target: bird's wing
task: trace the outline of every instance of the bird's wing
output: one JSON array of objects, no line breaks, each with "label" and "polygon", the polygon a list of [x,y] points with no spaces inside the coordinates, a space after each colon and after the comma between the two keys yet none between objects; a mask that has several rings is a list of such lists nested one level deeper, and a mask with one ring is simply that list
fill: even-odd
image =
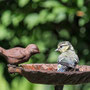
[{"label": "bird's wing", "polygon": [[25,49],[19,48],[12,48],[14,49],[7,50],[3,53],[8,57],[20,59],[24,57],[25,57],[24,50]]},{"label": "bird's wing", "polygon": [[74,58],[77,64],[78,62],[79,64],[79,58],[76,54]]},{"label": "bird's wing", "polygon": [[61,60],[59,57],[58,64],[62,64],[61,65],[69,67],[74,68],[76,64],[76,62],[75,58],[66,57],[62,57]]}]

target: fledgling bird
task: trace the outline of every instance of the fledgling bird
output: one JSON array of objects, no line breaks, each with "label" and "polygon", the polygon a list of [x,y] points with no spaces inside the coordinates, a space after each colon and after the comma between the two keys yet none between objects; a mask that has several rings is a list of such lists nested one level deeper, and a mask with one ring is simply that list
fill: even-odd
[{"label": "fledgling bird", "polygon": [[28,61],[31,56],[35,54],[39,53],[39,51],[38,47],[34,44],[30,44],[25,48],[17,47],[10,49],[7,50],[1,47],[0,48],[0,55],[4,56],[9,64],[13,65],[17,65],[24,62]]},{"label": "fledgling bird", "polygon": [[67,71],[71,69],[74,70],[76,65],[78,64],[79,60],[79,59],[76,53],[75,52],[74,48],[73,47],[69,41],[63,41],[59,43],[58,46],[58,48],[54,51],[58,51],[61,52],[61,53],[58,58],[58,64],[57,71],[62,72],[63,72]]}]

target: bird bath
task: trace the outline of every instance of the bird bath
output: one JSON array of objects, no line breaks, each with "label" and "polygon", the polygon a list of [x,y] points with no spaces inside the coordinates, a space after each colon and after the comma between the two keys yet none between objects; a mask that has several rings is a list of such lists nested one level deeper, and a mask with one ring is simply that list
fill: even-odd
[{"label": "bird bath", "polygon": [[44,84],[59,85],[65,85],[74,84],[72,85],[76,84],[79,84],[86,83],[90,82],[90,66],[82,65],[79,66],[78,64],[76,67],[79,71],[73,71],[61,72],[57,72],[57,64],[22,64],[18,67],[15,67],[9,66],[8,69],[10,73],[18,73],[22,75],[30,81],[30,82],[40,84]]}]

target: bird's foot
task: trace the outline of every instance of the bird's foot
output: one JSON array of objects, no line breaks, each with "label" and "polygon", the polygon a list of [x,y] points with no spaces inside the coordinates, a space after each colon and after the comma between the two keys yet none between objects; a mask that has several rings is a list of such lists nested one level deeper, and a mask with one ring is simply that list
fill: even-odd
[{"label": "bird's foot", "polygon": [[9,70],[11,71],[8,73],[13,74],[15,75],[13,68],[15,68],[16,70],[17,65],[8,64],[7,67],[8,65],[8,70]]},{"label": "bird's foot", "polygon": [[18,65],[9,64],[6,66],[16,68]]},{"label": "bird's foot", "polygon": [[78,71],[80,70],[76,68],[70,68],[66,70],[69,71],[75,71],[73,72]]},{"label": "bird's foot", "polygon": [[77,68],[75,68],[74,71],[79,71],[79,69]]}]

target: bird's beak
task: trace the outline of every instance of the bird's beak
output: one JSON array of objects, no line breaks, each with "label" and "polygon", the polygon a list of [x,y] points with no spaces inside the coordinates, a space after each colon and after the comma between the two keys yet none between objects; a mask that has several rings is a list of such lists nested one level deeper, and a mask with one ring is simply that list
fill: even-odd
[{"label": "bird's beak", "polygon": [[55,51],[59,51],[58,47]]},{"label": "bird's beak", "polygon": [[39,48],[38,50],[34,50],[34,53],[40,53]]}]

